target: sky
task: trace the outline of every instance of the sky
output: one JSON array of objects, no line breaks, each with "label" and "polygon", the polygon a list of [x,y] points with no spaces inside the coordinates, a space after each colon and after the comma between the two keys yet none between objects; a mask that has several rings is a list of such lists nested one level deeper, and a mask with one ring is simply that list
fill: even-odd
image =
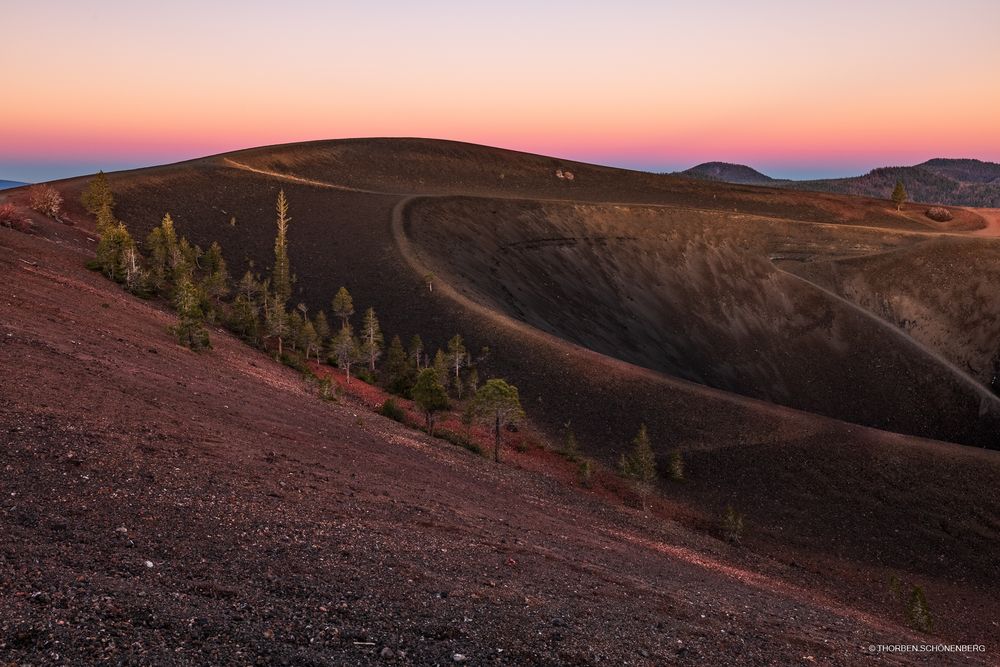
[{"label": "sky", "polygon": [[641,1],[453,1],[391,2],[175,0],[171,2],[0,0],[2,84],[0,108],[0,179],[34,181],[174,161],[259,145],[318,139],[371,136],[419,136],[461,140],[604,164],[668,172],[712,160],[745,163],[776,177],[805,178],[861,174],[876,166],[918,163],[932,157],[970,157],[1000,162],[1000,3],[995,0],[873,0]]}]

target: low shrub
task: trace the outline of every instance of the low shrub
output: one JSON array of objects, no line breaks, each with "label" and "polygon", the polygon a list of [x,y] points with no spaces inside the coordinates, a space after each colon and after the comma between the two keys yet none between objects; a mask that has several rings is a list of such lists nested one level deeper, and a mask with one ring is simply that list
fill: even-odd
[{"label": "low shrub", "polygon": [[51,186],[44,184],[38,184],[28,189],[29,204],[32,209],[44,215],[57,219],[61,211],[63,201],[62,197],[56,189]]},{"label": "low shrub", "polygon": [[435,436],[450,443],[461,447],[480,456],[484,454],[482,447],[477,443],[471,441],[463,435],[446,429],[440,429],[435,432]]},{"label": "low shrub", "polygon": [[952,220],[953,216],[950,211],[942,207],[930,207],[924,214],[929,218],[937,222],[947,222]]},{"label": "low shrub", "polygon": [[377,385],[376,379],[368,369],[362,369],[357,371],[354,375],[355,378],[364,382],[370,385]]},{"label": "low shrub", "polygon": [[22,218],[17,212],[16,208],[11,203],[6,203],[0,206],[0,226],[7,227],[23,233],[32,233],[34,230],[34,223],[29,219]]},{"label": "low shrub", "polygon": [[385,387],[388,392],[400,397],[408,400],[412,399],[412,392],[413,380],[409,377],[405,377],[403,378],[399,378],[391,382]]},{"label": "low shrub", "polygon": [[280,360],[282,364],[297,371],[298,371],[304,375],[312,376],[312,372],[300,356],[293,353],[286,352],[281,355]]},{"label": "low shrub", "polygon": [[574,433],[572,429],[567,428],[560,452],[567,460],[575,462],[578,458],[580,453],[579,446]]},{"label": "low shrub", "polygon": [[675,449],[671,454],[670,460],[669,471],[670,478],[675,481],[683,481],[684,477],[685,467],[683,457],[679,449]]},{"label": "low shrub", "polygon": [[405,423],[405,412],[396,402],[394,398],[390,397],[383,402],[378,411],[380,415],[387,417],[401,423]]},{"label": "low shrub", "polygon": [[742,540],[744,529],[744,515],[736,510],[731,506],[727,506],[721,522],[721,526],[724,538],[729,542],[733,544],[740,544]]},{"label": "low shrub", "polygon": [[14,220],[18,219],[19,217],[13,204],[9,203],[0,204],[0,225],[11,226]]},{"label": "low shrub", "polygon": [[918,586],[913,586],[907,606],[907,620],[914,629],[924,632],[929,632],[933,626],[932,618],[922,587]]},{"label": "low shrub", "polygon": [[321,377],[318,382],[318,394],[321,399],[327,401],[335,401],[337,397],[336,396],[337,387],[331,380],[329,377]]},{"label": "low shrub", "polygon": [[187,318],[182,318],[179,323],[168,327],[168,332],[175,336],[179,344],[187,347],[196,352],[213,349],[208,330],[198,321]]}]

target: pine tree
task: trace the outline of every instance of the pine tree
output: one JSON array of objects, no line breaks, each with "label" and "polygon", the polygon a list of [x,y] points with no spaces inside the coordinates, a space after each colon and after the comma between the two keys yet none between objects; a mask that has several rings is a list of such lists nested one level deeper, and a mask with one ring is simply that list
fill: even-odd
[{"label": "pine tree", "polygon": [[149,271],[151,284],[154,290],[163,293],[167,293],[172,285],[175,270],[181,261],[179,246],[177,235],[171,215],[167,212],[160,225],[152,230],[147,238],[146,245],[149,250]]},{"label": "pine tree", "polygon": [[361,333],[362,352],[369,362],[369,370],[374,373],[377,359],[381,356],[384,339],[376,314],[373,308],[369,307],[366,311],[364,315]]},{"label": "pine tree", "polygon": [[493,430],[495,439],[494,454],[495,463],[500,461],[501,431],[508,426],[515,423],[524,417],[524,412],[519,400],[519,396],[517,388],[501,379],[490,379],[479,390],[473,400],[475,415]]},{"label": "pine tree", "polygon": [[319,337],[312,321],[305,319],[301,332],[300,344],[307,359],[314,355],[318,363],[320,360],[319,355],[322,348]]},{"label": "pine tree", "polygon": [[132,238],[124,224],[117,221],[114,225],[104,230],[96,250],[96,261],[103,273],[109,278],[124,285],[130,292],[138,292],[143,289],[146,281],[145,272],[142,265],[142,258]]},{"label": "pine tree", "polygon": [[114,216],[110,206],[105,205],[100,208],[96,214],[96,220],[95,227],[98,234],[102,236],[112,230],[118,223]]},{"label": "pine tree", "polygon": [[107,229],[101,237],[96,250],[96,260],[102,271],[109,278],[117,282],[125,282],[126,276],[126,249],[133,247],[134,243],[125,226],[119,222],[114,227]]},{"label": "pine tree", "polygon": [[351,326],[348,324],[343,326],[333,341],[331,347],[339,367],[345,371],[347,383],[350,384],[351,378],[351,366],[361,358],[361,353],[360,346]]},{"label": "pine tree", "polygon": [[237,286],[236,290],[238,296],[243,296],[249,301],[257,304],[261,291],[261,286],[259,280],[252,274],[250,270],[247,270]]},{"label": "pine tree", "polygon": [[258,282],[259,286],[260,302],[261,316],[265,324],[264,336],[268,335],[266,332],[266,326],[267,314],[272,305],[273,300],[273,296],[270,285],[270,278],[266,277]]},{"label": "pine tree", "polygon": [[633,481],[639,491],[644,509],[646,497],[651,491],[657,475],[655,455],[651,447],[646,425],[642,424],[638,433],[632,442],[632,451],[622,455],[619,462],[619,470],[623,476]]},{"label": "pine tree", "polygon": [[138,293],[144,290],[146,281],[146,275],[142,265],[142,258],[133,240],[129,237],[128,242],[123,253],[124,275],[124,284],[127,290],[134,293]]},{"label": "pine tree", "polygon": [[81,196],[81,202],[87,212],[96,215],[105,207],[113,209],[115,203],[113,195],[106,176],[103,171],[99,171],[88,183]]},{"label": "pine tree", "polygon": [[178,250],[179,260],[173,271],[173,278],[175,285],[181,275],[186,275],[193,280],[195,273],[201,270],[201,260],[204,255],[204,251],[200,247],[189,242],[186,237],[180,237],[178,244]]},{"label": "pine tree", "polygon": [[409,347],[409,352],[410,356],[413,360],[415,369],[420,372],[422,366],[421,362],[424,354],[424,345],[420,336],[416,334],[411,339]]},{"label": "pine tree", "polygon": [[336,294],[332,302],[332,309],[335,315],[341,319],[341,324],[342,328],[347,326],[351,317],[355,312],[352,298],[346,287],[341,287]]},{"label": "pine tree", "polygon": [[469,372],[467,377],[466,384],[472,394],[474,394],[478,391],[479,383],[479,375],[477,369],[474,367],[472,367]]},{"label": "pine tree", "polygon": [[444,352],[440,349],[438,349],[434,357],[432,364],[432,368],[438,375],[440,384],[447,390],[450,378],[450,371]]},{"label": "pine tree", "polygon": [[233,307],[232,326],[236,332],[252,343],[256,344],[258,340],[260,327],[260,307],[258,299],[261,289],[259,283],[248,269],[237,286],[237,295],[234,301]]},{"label": "pine tree", "polygon": [[288,339],[291,344],[291,348],[293,352],[297,352],[300,347],[303,340],[303,330],[306,322],[298,309],[294,309],[288,314],[287,319],[289,328]]},{"label": "pine tree", "polygon": [[397,335],[392,338],[388,348],[384,368],[384,380],[386,388],[392,393],[404,395],[408,392],[411,379],[411,366],[407,355],[402,345],[400,337]]},{"label": "pine tree", "polygon": [[897,211],[901,210],[901,206],[907,200],[908,196],[904,184],[902,180],[897,180],[897,181],[891,196],[892,201],[897,205]]},{"label": "pine tree", "polygon": [[208,331],[204,326],[204,314],[201,307],[202,295],[189,274],[181,274],[178,278],[174,292],[173,303],[179,318],[179,323],[174,329],[178,342],[189,347],[193,350],[198,350],[211,347]]},{"label": "pine tree", "polygon": [[223,256],[221,247],[218,242],[213,242],[203,258],[205,277],[200,285],[208,297],[217,304],[230,294],[230,278],[225,260]]},{"label": "pine tree", "polygon": [[292,287],[292,279],[287,247],[287,236],[288,226],[291,219],[288,215],[288,205],[283,189],[278,196],[276,207],[277,215],[277,231],[274,244],[274,264],[271,277],[271,283],[274,294],[282,304],[286,304],[291,297]]},{"label": "pine tree", "polygon": [[432,369],[424,369],[418,376],[412,390],[413,400],[425,414],[428,431],[433,435],[434,431],[434,418],[437,413],[449,407],[448,397],[444,387],[440,383],[437,373]]},{"label": "pine tree", "polygon": [[461,416],[461,422],[465,428],[465,437],[468,442],[472,442],[472,428],[476,419],[476,407],[474,401],[468,401],[466,404]]},{"label": "pine tree", "polygon": [[290,329],[288,319],[288,315],[285,309],[284,302],[278,299],[273,293],[268,295],[265,290],[266,304],[264,309],[265,323],[265,328],[267,335],[276,338],[278,342],[278,352],[277,352],[279,359],[283,354],[283,348],[284,340],[290,335]]},{"label": "pine tree", "polygon": [[467,353],[461,336],[457,334],[448,342],[446,359],[450,368],[454,370],[454,380],[458,396],[461,399],[460,370],[467,362]]},{"label": "pine tree", "polygon": [[316,315],[314,319],[314,326],[318,339],[320,348],[320,352],[328,345],[331,332],[327,318],[324,311],[320,310]]}]

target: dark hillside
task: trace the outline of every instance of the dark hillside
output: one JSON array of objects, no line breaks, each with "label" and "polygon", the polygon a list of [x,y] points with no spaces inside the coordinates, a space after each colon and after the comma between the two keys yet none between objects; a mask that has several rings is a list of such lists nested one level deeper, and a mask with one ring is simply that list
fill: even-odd
[{"label": "dark hillside", "polygon": [[[493,352],[482,366],[488,372],[518,378],[528,392],[544,401],[560,401],[559,415],[546,411],[542,417],[554,429],[569,419],[595,425],[598,431],[580,434],[596,446],[662,411],[654,397],[639,398],[634,410],[623,414],[609,406],[595,413],[604,393],[598,385],[586,400],[574,402],[558,399],[566,380],[555,366],[537,363],[538,344],[511,338],[509,322],[487,322],[463,305],[425,288],[422,275],[399,252],[390,214],[402,197],[379,192],[410,192],[421,188],[438,195],[468,190],[480,196],[478,207],[445,220],[427,262],[436,267],[433,255],[446,247],[448,260],[471,256],[477,245],[453,244],[501,212],[511,222],[532,219],[530,210],[510,201],[518,192],[546,200],[652,200],[697,208],[663,209],[662,229],[642,235],[651,240],[643,255],[662,257],[673,269],[667,285],[695,286],[687,278],[705,270],[710,286],[703,303],[736,304],[765,285],[775,294],[733,320],[710,311],[686,314],[682,301],[644,305],[669,314],[667,327],[633,311],[623,295],[646,280],[626,268],[643,266],[622,246],[579,258],[581,268],[596,260],[607,278],[596,284],[585,274],[559,278],[583,288],[606,281],[610,291],[590,295],[590,303],[653,338],[635,338],[628,330],[591,320],[568,329],[531,319],[542,330],[643,367],[755,397],[875,426],[955,441],[989,445],[996,400],[947,369],[944,375],[908,369],[936,367],[924,354],[824,295],[767,268],[770,256],[877,251],[905,240],[896,234],[859,233],[857,240],[848,244],[829,238],[829,230],[850,229],[850,223],[927,231],[883,202],[732,186],[561,162],[555,159],[448,142],[361,140],[265,148],[111,177],[119,197],[119,213],[142,237],[169,211],[181,231],[204,246],[218,239],[238,276],[252,262],[255,270],[267,269],[273,238],[273,203],[277,190],[283,187],[292,203],[291,261],[298,279],[292,301],[303,300],[312,311],[328,307],[335,291],[345,284],[354,294],[357,304],[376,308],[389,335],[420,333],[433,349],[461,331],[475,351],[488,346]],[[737,203],[740,210],[782,212],[796,220],[846,220],[848,227],[830,228],[785,220],[761,220],[720,212]],[[646,209],[595,204],[593,214],[613,220],[627,237]],[[522,281],[530,272],[504,264],[503,289],[526,290],[527,298],[550,298],[539,281]],[[459,287],[495,277],[486,264],[460,274],[446,265],[440,271]],[[910,393],[882,395],[885,378],[937,377],[921,392],[921,381],[902,381]],[[871,344],[854,348],[839,330],[868,332]],[[687,267],[667,258],[687,245],[696,250]],[[550,238],[543,214],[538,227],[519,227],[532,238]],[[771,352],[740,358],[726,351],[756,339],[740,355],[763,349]],[[859,373],[845,377],[839,372],[846,353]],[[971,224],[975,214],[957,212],[955,224]],[[795,338],[795,352],[785,346],[789,333],[813,331]],[[759,237],[746,233],[758,224],[766,233]],[[923,405],[952,406],[948,411],[924,409]],[[553,314],[573,310],[553,302]],[[654,359],[637,350],[661,350]],[[499,311],[519,318],[506,304]]]},{"label": "dark hillside", "polygon": [[697,178],[701,178],[735,184],[764,185],[773,185],[776,180],[748,166],[722,162],[707,162],[680,172],[681,175]]}]

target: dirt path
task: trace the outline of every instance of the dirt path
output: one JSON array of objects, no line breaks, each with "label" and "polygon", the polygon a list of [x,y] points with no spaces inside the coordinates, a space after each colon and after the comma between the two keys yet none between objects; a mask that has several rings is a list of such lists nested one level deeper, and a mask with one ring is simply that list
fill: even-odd
[{"label": "dirt path", "polygon": [[1000,397],[995,395],[966,372],[947,359],[938,352],[909,336],[903,331],[870,311],[824,287],[775,265],[775,269],[785,275],[810,286],[862,316],[872,321],[889,335],[899,340],[900,344],[909,346],[923,354],[932,358],[937,363],[952,373],[964,383],[986,404],[992,404],[996,410],[1000,410]]},{"label": "dirt path", "polygon": [[[323,188],[384,196],[396,196],[401,197],[393,208],[390,223],[394,239],[401,254],[418,276],[432,275],[431,267],[423,259],[410,242],[405,230],[407,208],[419,199],[438,199],[455,196],[448,194],[395,193],[358,188],[257,168],[226,157],[223,162],[232,167],[279,179]],[[660,373],[603,355],[542,331],[530,325],[481,304],[436,275],[432,287],[466,308],[535,340],[571,350],[574,354],[590,356],[595,360],[627,368],[631,371],[663,377]],[[928,356],[969,386],[981,400],[1000,409],[1000,399],[989,391],[967,373],[934,350],[917,341],[884,319],[823,287],[783,269],[772,261],[775,269],[818,290],[876,324],[890,336]],[[986,229],[972,232],[911,231],[854,225],[846,225],[852,229],[863,229],[875,232],[929,237],[948,236],[985,236],[1000,235],[1000,209],[984,209],[989,225]],[[705,212],[713,210],[671,205],[637,204],[622,202],[585,202],[605,206],[629,206]],[[831,228],[844,226],[834,223],[822,223],[744,214],[735,214],[748,219],[789,222]],[[788,410],[781,406],[747,397],[725,393],[758,408]],[[557,199],[530,199],[508,195],[489,198],[496,198],[565,204],[584,203]],[[671,377],[670,380],[710,393],[718,391],[706,386]]]},{"label": "dirt path", "polygon": [[305,178],[276,171],[257,168],[227,157],[222,160],[227,165],[242,170],[267,176],[286,181],[318,187],[343,191],[377,195],[392,195],[393,193],[370,190],[335,184],[318,180]]},{"label": "dirt path", "polygon": [[1000,237],[1000,209],[996,208],[970,208],[969,210],[978,214],[986,220],[987,224],[984,228],[971,232],[967,232],[967,235],[983,237]]},{"label": "dirt path", "polygon": [[787,582],[721,560],[685,547],[653,541],[636,534],[613,529],[609,534],[618,539],[623,540],[673,559],[699,567],[710,573],[728,578],[743,585],[757,589],[765,593],[778,595],[795,600],[804,605],[814,605],[827,609],[831,615],[847,617],[887,634],[897,635],[909,642],[920,643],[920,636],[904,626],[890,622],[854,608],[815,591],[808,591]]},{"label": "dirt path", "polygon": [[[489,195],[463,194],[460,197],[494,199],[559,204],[572,204],[615,207],[630,207],[731,215],[743,219],[806,225],[824,228],[834,228],[847,227],[881,233],[890,233],[926,236],[956,235],[961,236],[968,235],[968,232],[947,232],[931,230],[912,230],[864,225],[821,222],[726,211],[718,209],[672,204],[640,203],[633,202],[581,200],[566,198],[524,197],[526,196],[499,193],[493,193]],[[416,192],[395,192],[360,188],[296,176],[288,173],[254,167],[227,157],[222,160],[226,166],[294,183],[341,191],[384,196],[396,196],[404,198],[449,198],[457,195]]]}]

